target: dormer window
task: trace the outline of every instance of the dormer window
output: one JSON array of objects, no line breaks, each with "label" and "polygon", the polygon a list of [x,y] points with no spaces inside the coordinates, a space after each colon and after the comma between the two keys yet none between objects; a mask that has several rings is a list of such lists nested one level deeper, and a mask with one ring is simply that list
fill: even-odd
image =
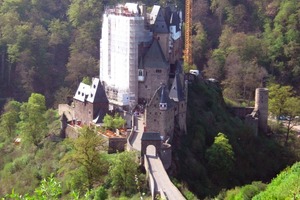
[{"label": "dormer window", "polygon": [[167,110],[167,103],[160,103],[159,106],[160,110]]}]

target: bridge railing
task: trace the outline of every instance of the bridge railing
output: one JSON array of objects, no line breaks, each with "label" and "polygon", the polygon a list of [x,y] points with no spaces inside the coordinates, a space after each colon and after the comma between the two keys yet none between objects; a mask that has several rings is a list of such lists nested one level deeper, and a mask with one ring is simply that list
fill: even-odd
[{"label": "bridge railing", "polygon": [[134,130],[135,124],[134,115],[132,115],[132,126],[131,130],[127,139],[127,150],[129,151],[133,151],[135,150],[132,145],[132,141],[134,136]]},{"label": "bridge railing", "polygon": [[149,164],[149,160],[147,156],[148,155],[144,155],[144,166],[146,171],[146,175],[149,181],[149,185],[152,197],[153,200],[155,199],[155,182],[152,174],[151,171],[152,170],[150,165]]}]

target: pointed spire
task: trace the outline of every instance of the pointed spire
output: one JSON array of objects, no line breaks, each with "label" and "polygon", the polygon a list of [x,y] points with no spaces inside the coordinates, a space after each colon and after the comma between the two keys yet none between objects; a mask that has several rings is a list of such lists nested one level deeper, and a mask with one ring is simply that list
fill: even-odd
[{"label": "pointed spire", "polygon": [[161,93],[160,102],[159,106],[160,110],[167,110],[168,106],[168,98],[169,100],[165,85],[163,84],[161,87]]},{"label": "pointed spire", "polygon": [[183,101],[184,99],[184,95],[183,88],[181,82],[181,80],[179,76],[179,73],[176,72],[174,80],[172,86],[170,90],[170,94],[169,95],[170,99],[172,99],[176,102]]}]

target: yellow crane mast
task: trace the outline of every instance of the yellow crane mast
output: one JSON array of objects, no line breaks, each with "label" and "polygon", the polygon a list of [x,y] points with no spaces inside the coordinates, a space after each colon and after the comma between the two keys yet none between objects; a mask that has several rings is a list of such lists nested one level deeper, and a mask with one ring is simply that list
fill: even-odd
[{"label": "yellow crane mast", "polygon": [[194,0],[186,0],[185,9],[185,43],[184,56],[184,60],[187,64],[191,65],[193,63],[192,54],[192,1]]}]

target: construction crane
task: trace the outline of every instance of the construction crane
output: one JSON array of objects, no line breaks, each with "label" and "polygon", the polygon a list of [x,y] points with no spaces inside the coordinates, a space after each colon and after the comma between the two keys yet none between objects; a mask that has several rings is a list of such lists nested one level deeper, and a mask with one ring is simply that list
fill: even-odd
[{"label": "construction crane", "polygon": [[185,43],[184,56],[184,60],[187,64],[191,65],[193,64],[192,53],[192,8],[193,0],[186,0],[185,9]]}]

